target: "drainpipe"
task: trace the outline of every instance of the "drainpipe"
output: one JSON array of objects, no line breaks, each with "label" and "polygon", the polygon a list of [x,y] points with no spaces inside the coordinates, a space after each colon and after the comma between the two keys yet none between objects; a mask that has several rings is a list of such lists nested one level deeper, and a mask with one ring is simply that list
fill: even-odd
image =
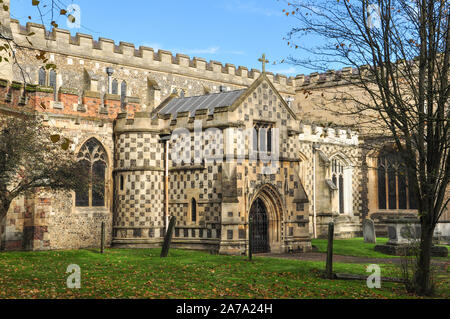
[{"label": "drainpipe", "polygon": [[316,152],[319,147],[317,143],[313,143],[312,147],[313,161],[313,235],[316,240],[317,236],[317,220],[316,215],[317,217],[316,210]]},{"label": "drainpipe", "polygon": [[106,72],[108,76],[108,81],[107,86],[108,84],[107,93],[110,94],[111,92],[111,84],[112,80],[111,78],[114,72],[114,69],[110,67],[107,67],[106,70]]},{"label": "drainpipe", "polygon": [[166,231],[167,231],[169,223],[169,143],[170,137],[168,134],[167,136],[163,136],[160,140],[164,142],[164,195],[165,193],[164,199],[165,203],[164,204],[164,227]]},{"label": "drainpipe", "polygon": [[169,140],[166,140],[165,145],[165,224],[166,230],[167,232],[169,221],[169,171]]}]

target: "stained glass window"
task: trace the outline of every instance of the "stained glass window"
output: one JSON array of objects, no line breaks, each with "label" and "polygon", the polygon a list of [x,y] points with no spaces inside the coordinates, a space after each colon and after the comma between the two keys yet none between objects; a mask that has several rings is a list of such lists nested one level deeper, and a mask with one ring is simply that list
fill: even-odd
[{"label": "stained glass window", "polygon": [[412,189],[408,183],[407,171],[398,153],[397,153],[391,149],[384,149],[378,158],[378,205],[379,209],[390,209],[394,210],[399,209],[417,209],[416,200],[416,196]]},{"label": "stained glass window", "polygon": [[86,190],[77,192],[76,195],[76,206],[81,207],[105,207],[105,184],[107,161],[106,151],[97,139],[91,138],[83,145],[78,154],[77,159],[83,162],[85,169],[83,173],[89,175],[90,179],[90,185]]},{"label": "stained glass window", "polygon": [[111,91],[111,93],[117,95],[118,93],[118,82],[115,78],[112,82]]},{"label": "stained glass window", "polygon": [[44,68],[45,67],[43,67],[39,69],[38,76],[38,84],[41,86],[46,86],[46,72]]},{"label": "stained glass window", "polygon": [[344,169],[344,165],[338,158],[332,160],[332,180],[335,185],[338,189],[339,207],[339,213],[342,214],[344,213],[344,175],[343,177]]}]

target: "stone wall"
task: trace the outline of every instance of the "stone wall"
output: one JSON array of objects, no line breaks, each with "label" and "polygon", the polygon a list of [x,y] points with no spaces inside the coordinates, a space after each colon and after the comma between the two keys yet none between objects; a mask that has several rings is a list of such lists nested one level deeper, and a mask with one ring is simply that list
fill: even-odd
[{"label": "stone wall", "polygon": [[[85,142],[91,138],[95,138],[100,142],[107,152],[108,162],[106,176],[106,186],[105,207],[97,208],[81,208],[75,206],[73,193],[49,192],[45,190],[39,190],[32,196],[23,196],[14,200],[5,219],[0,226],[1,232],[1,249],[12,250],[26,249],[33,250],[82,248],[91,247],[98,247],[101,221],[105,221],[107,232],[107,244],[111,243],[112,225],[112,177],[114,148],[112,136],[113,132],[113,119],[118,112],[117,106],[109,108],[109,112],[99,113],[104,108],[99,97],[95,96],[84,100],[79,104],[71,89],[59,89],[59,102],[55,104],[53,89],[39,86],[24,86],[19,83],[0,80],[0,110],[2,114],[16,115],[25,112],[38,112],[42,115],[45,124],[51,126],[62,135],[71,141],[71,150],[76,154]],[[132,114],[136,105],[129,104]]]}]

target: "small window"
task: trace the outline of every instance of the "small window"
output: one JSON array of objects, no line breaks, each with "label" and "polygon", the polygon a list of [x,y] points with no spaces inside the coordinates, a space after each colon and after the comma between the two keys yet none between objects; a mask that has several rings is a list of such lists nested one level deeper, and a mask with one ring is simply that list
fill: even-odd
[{"label": "small window", "polygon": [[191,206],[191,220],[192,222],[196,222],[197,220],[197,203],[195,199],[193,198],[192,197]]},{"label": "small window", "polygon": [[117,95],[118,95],[118,82],[115,78],[112,82],[111,91],[112,94]]},{"label": "small window", "polygon": [[344,213],[344,175],[343,177],[344,169],[344,164],[338,159],[333,159],[332,162],[332,180],[334,184],[337,188],[339,193],[338,192],[339,198],[339,213],[342,214]]},{"label": "small window", "polygon": [[267,132],[267,152],[272,152],[272,128],[269,128]]},{"label": "small window", "polygon": [[49,86],[53,87],[56,91],[57,81],[57,75],[55,70],[51,70],[49,76]]},{"label": "small window", "polygon": [[120,175],[120,190],[123,191],[124,189],[124,176],[122,175]]},{"label": "small window", "polygon": [[38,85],[42,86],[46,86],[47,83],[46,79],[46,75],[47,75],[45,70],[43,66],[42,68],[39,69],[38,76]]},{"label": "small window", "polygon": [[262,124],[256,124],[254,128],[255,129],[253,135],[253,151],[264,152],[268,152],[268,153],[272,152],[273,148],[273,129],[272,125]]},{"label": "small window", "polygon": [[124,80],[121,84],[121,105],[123,109],[125,106],[125,100],[127,93],[127,84]]}]

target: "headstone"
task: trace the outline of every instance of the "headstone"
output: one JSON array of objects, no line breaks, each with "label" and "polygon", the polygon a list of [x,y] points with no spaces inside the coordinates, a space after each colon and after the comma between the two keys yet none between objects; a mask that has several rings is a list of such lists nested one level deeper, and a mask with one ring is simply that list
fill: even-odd
[{"label": "headstone", "polygon": [[164,241],[160,257],[167,257],[169,250],[172,238],[174,228],[175,224],[176,218],[175,216],[172,216],[170,220],[166,235],[164,239]]},{"label": "headstone", "polygon": [[376,237],[375,228],[373,220],[369,219],[365,219],[363,222],[363,232],[364,242],[367,243],[376,243]]},{"label": "headstone", "polygon": [[334,230],[334,223],[330,221],[328,229],[328,245],[327,249],[326,268],[326,275],[328,279],[333,279],[333,250]]},{"label": "headstone", "polygon": [[420,223],[416,220],[392,220],[387,223],[389,242],[388,240],[388,244],[394,245],[411,244],[412,242],[420,239]]},{"label": "headstone", "polygon": [[[391,220],[387,222],[389,241],[384,245],[379,245],[375,246],[374,250],[385,254],[401,256],[408,255],[415,255],[415,250],[411,248],[411,246],[419,243],[421,235],[421,227],[418,220],[404,219],[399,220]],[[445,247],[433,246],[431,250],[431,256],[436,257],[444,257],[448,256],[448,249]]]}]

